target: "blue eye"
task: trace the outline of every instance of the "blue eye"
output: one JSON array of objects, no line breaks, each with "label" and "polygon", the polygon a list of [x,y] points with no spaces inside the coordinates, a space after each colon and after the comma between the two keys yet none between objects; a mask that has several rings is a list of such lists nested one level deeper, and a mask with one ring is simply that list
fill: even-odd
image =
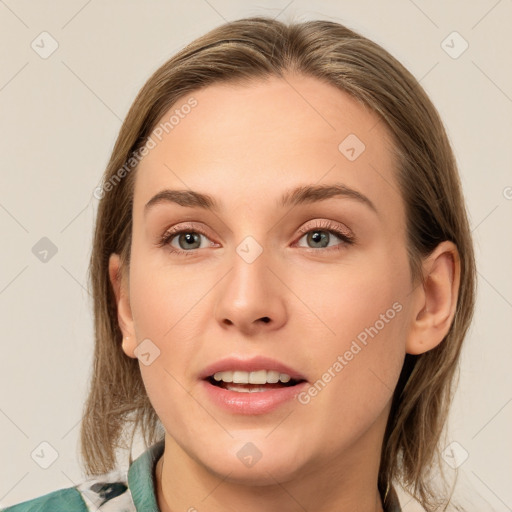
[{"label": "blue eye", "polygon": [[[192,229],[184,227],[184,228],[175,230],[171,229],[164,234],[158,245],[162,247],[166,246],[170,249],[170,253],[182,254],[191,253],[201,248],[201,236],[206,237],[206,234],[196,228]],[[178,242],[178,248],[173,245],[171,245],[175,238]],[[210,246],[214,245],[212,241],[209,245]]]},{"label": "blue eye", "polygon": [[[200,238],[202,235],[194,232],[190,232],[186,231],[188,232],[183,232],[176,234],[171,238],[177,237],[179,246],[182,246],[181,241],[185,246],[188,244],[195,245],[197,246],[191,247],[185,247],[187,249],[196,249],[200,248],[201,244]],[[183,249],[184,247],[181,247]]]},{"label": "blue eye", "polygon": [[[342,249],[346,246],[355,243],[355,237],[347,231],[344,231],[334,225],[329,221],[319,221],[313,226],[307,226],[298,230],[304,234],[299,241],[306,237],[306,242],[314,244],[314,247],[309,247],[312,251],[316,251],[323,248],[332,247],[336,250]],[[340,244],[330,245],[331,239],[331,235],[332,235],[343,243]]]},{"label": "blue eye", "polygon": [[332,239],[332,234],[339,240],[347,244],[351,244],[351,240],[343,233],[334,230],[330,230],[312,229],[305,235],[302,238],[306,237],[307,242],[315,244],[314,249],[320,249],[328,247]]}]

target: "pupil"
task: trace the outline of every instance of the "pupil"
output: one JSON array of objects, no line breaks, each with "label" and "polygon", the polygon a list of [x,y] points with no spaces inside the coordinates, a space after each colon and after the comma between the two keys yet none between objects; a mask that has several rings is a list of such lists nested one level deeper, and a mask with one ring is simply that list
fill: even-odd
[{"label": "pupil", "polygon": [[[199,246],[200,244],[199,235],[194,233],[183,233],[179,238],[184,237],[187,243],[193,244],[194,242],[197,243],[199,239]],[[195,248],[199,248],[197,247],[192,247]]]},{"label": "pupil", "polygon": [[328,243],[328,237],[324,231],[314,231],[310,233],[309,237],[309,241],[311,241],[315,244],[321,244],[320,247],[326,247]]}]

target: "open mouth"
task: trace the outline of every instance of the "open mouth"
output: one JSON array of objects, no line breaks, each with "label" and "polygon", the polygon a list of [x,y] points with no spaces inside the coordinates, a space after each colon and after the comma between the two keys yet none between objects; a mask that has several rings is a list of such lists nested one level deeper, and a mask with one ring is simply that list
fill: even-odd
[{"label": "open mouth", "polygon": [[271,390],[295,386],[305,380],[303,379],[298,380],[290,378],[290,376],[276,371],[259,370],[254,372],[232,371],[218,372],[206,378],[207,381],[214,386],[230,391],[250,393],[253,392],[263,392]]}]

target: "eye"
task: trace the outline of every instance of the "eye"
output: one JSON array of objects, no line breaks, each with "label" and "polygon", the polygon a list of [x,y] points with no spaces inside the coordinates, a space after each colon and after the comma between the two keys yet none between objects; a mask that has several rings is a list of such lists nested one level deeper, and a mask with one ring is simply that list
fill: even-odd
[{"label": "eye", "polygon": [[[353,244],[355,241],[355,237],[349,232],[338,227],[329,221],[318,221],[313,225],[309,225],[302,228],[299,231],[306,234],[298,240],[297,244],[303,239],[305,239],[307,244],[312,244],[312,247],[306,247],[313,251],[330,247],[334,250],[342,250],[345,246]],[[331,241],[336,242],[336,238],[342,242],[340,243],[331,244]]]},{"label": "eye", "polygon": [[168,247],[171,253],[182,254],[193,253],[198,249],[206,247],[213,246],[213,242],[202,244],[201,236],[207,238],[206,233],[194,226],[180,225],[167,230],[161,238],[157,245],[160,247]]}]

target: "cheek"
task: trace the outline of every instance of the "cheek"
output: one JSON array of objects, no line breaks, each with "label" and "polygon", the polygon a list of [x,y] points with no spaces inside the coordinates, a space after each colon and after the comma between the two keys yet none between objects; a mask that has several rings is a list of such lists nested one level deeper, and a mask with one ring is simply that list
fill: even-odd
[{"label": "cheek", "polygon": [[409,290],[408,285],[409,277],[407,265],[396,264],[397,259],[391,255],[387,258],[376,258],[353,265],[340,265],[336,270],[322,273],[316,272],[308,275],[315,275],[314,279],[295,278],[291,274],[288,279],[293,281],[292,286],[298,297],[302,298],[307,307],[302,315],[304,327],[309,327],[309,335],[324,340],[322,344],[312,344],[312,349],[318,351],[319,358],[323,352],[327,354],[326,346],[339,351],[350,345],[351,340],[358,339],[363,343],[374,335],[385,339],[389,337],[396,339],[395,335],[404,314],[402,314]]},{"label": "cheek", "polygon": [[[405,347],[407,323],[407,301],[409,273],[405,258],[402,263],[398,254],[356,266],[315,278],[315,288],[308,293],[308,306],[320,317],[311,316],[309,327],[303,326],[309,342],[304,347],[314,365],[315,383],[304,397],[303,403],[315,410],[315,414],[324,416],[324,421],[333,422],[344,431],[361,431],[375,420],[391,398],[400,373],[405,355]],[[306,286],[300,292],[306,294]]]},{"label": "cheek", "polygon": [[172,269],[153,266],[149,260],[144,264],[140,258],[131,269],[130,284],[131,307],[137,341],[150,340],[149,352],[156,355],[150,364],[139,363],[141,374],[148,397],[156,413],[162,422],[167,432],[186,432],[188,418],[186,406],[190,407],[190,397],[187,392],[190,385],[185,376],[186,369],[190,368],[197,350],[194,340],[197,336],[197,312],[195,306],[203,286],[200,281],[187,281],[180,272]]},{"label": "cheek", "polygon": [[180,340],[187,331],[184,327],[197,320],[195,312],[199,301],[208,291],[207,279],[198,279],[198,274],[184,271],[181,267],[162,263],[160,254],[158,258],[145,254],[141,254],[133,258],[134,263],[130,270],[130,296],[131,308],[137,334],[137,339],[149,338],[161,343],[173,337],[176,332],[180,332]]},{"label": "cheek", "polygon": [[185,377],[186,370],[192,367],[198,349],[196,341],[202,329],[201,318],[201,306],[197,299],[206,293],[205,283],[200,280],[188,280],[176,269],[156,267],[149,262],[145,266],[139,258],[140,263],[132,267],[130,277],[130,299],[136,337],[139,343],[145,340],[153,362],[146,366],[141,359],[140,368],[142,377],[149,397],[158,415],[164,414],[176,415],[176,404],[188,402],[185,390],[189,385]]}]

